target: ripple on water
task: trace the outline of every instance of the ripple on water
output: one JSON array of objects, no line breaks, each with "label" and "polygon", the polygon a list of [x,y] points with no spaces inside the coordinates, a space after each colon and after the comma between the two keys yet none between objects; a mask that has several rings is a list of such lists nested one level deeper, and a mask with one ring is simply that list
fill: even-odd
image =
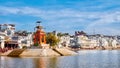
[{"label": "ripple on water", "polygon": [[17,58],[7,57],[0,57],[0,68],[118,68],[120,67],[119,63],[120,65],[120,51],[118,50],[85,50],[77,52],[79,53],[79,55],[73,56],[69,56],[53,57],[33,57],[19,58],[15,57]]}]

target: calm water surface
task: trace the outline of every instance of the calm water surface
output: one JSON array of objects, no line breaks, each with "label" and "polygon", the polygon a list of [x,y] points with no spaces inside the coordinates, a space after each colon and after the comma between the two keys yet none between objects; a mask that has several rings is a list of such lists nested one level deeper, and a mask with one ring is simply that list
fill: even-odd
[{"label": "calm water surface", "polygon": [[84,50],[86,51],[81,51],[77,52],[80,54],[75,56],[70,56],[54,57],[39,57],[39,58],[37,57],[31,58],[32,57],[22,58],[4,57],[0,57],[0,68],[120,68],[120,51],[118,50],[99,50],[101,51],[91,50],[92,51],[88,50]]}]

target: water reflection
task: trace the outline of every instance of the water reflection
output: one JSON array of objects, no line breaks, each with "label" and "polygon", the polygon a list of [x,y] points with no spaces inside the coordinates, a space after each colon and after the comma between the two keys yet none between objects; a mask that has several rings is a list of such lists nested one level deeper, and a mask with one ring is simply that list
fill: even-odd
[{"label": "water reflection", "polygon": [[34,60],[33,60],[35,64],[35,68],[57,68],[57,57],[53,57],[51,58],[47,57],[43,57],[41,58],[34,58]]},{"label": "water reflection", "polygon": [[0,58],[1,62],[0,60],[1,63],[0,64],[1,68],[33,68],[33,64],[35,64],[31,61],[34,59],[28,59],[16,58],[6,57],[2,57]]},{"label": "water reflection", "polygon": [[17,58],[13,57],[15,58],[9,57],[0,57],[0,68],[118,68],[120,67],[119,63],[120,65],[120,52],[119,50],[115,50],[107,51],[109,50],[98,51],[92,50],[94,51],[85,50],[87,51],[79,51],[79,55],[75,56],[70,56],[54,57],[42,57],[36,58],[38,57],[32,58],[19,58],[15,57]]},{"label": "water reflection", "polygon": [[[94,54],[93,51],[87,51],[89,52],[81,56],[79,56],[80,60],[79,61],[80,64],[78,64],[82,66],[80,67],[89,68],[119,68],[120,67],[119,63],[120,64],[119,60],[120,62],[120,51],[114,50],[110,51],[106,50],[102,51],[96,51]],[[81,62],[82,61],[84,62]]]}]

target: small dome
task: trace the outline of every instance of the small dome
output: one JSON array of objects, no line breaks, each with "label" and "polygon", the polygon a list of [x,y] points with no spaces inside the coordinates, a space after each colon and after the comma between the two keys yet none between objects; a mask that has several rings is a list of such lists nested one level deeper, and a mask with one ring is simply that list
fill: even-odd
[{"label": "small dome", "polygon": [[36,26],[37,29],[42,29],[44,27],[40,26]]}]

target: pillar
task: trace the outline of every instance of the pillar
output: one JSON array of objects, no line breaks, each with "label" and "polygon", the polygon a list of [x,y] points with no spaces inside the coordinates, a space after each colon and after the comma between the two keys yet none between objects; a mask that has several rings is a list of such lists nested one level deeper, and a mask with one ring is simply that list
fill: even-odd
[{"label": "pillar", "polygon": [[40,35],[39,41],[40,43],[39,42],[40,46],[42,42],[42,36]]},{"label": "pillar", "polygon": [[3,40],[1,40],[1,47],[2,49],[6,46],[3,45],[5,45]]},{"label": "pillar", "polygon": [[46,44],[46,36],[44,34],[44,44]]},{"label": "pillar", "polygon": [[19,46],[21,50],[22,48],[21,40],[18,41],[18,46]]}]

